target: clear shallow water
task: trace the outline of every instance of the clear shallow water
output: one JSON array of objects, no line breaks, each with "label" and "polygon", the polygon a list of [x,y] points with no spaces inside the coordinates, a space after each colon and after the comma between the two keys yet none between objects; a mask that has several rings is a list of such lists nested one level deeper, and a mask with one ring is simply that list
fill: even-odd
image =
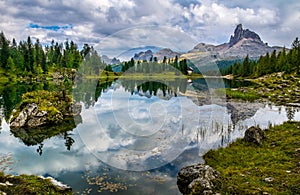
[{"label": "clear shallow water", "polygon": [[[180,194],[176,185],[176,175],[180,168],[193,163],[203,162],[201,156],[210,149],[224,146],[239,137],[243,137],[245,129],[253,125],[258,125],[262,128],[266,128],[271,124],[279,124],[287,120],[287,110],[291,114],[291,108],[271,106],[257,103],[242,103],[230,102],[230,105],[217,102],[210,104],[205,104],[195,97],[208,93],[208,88],[203,80],[199,83],[187,84],[179,89],[179,85],[173,84],[170,90],[162,91],[163,87],[157,87],[155,94],[148,91],[139,90],[134,82],[130,84],[117,81],[103,88],[99,96],[89,103],[83,101],[84,108],[81,114],[82,120],[75,129],[71,129],[68,133],[45,139],[42,143],[32,146],[26,146],[20,139],[13,136],[4,118],[2,120],[0,139],[0,153],[6,154],[10,153],[14,159],[14,163],[10,172],[14,174],[27,174],[50,175],[70,185],[81,194],[92,188],[91,194],[103,193],[109,194],[111,190],[117,189],[119,194]],[[300,120],[300,113],[294,109],[294,119]],[[194,91],[193,96],[187,95],[189,91]]]}]

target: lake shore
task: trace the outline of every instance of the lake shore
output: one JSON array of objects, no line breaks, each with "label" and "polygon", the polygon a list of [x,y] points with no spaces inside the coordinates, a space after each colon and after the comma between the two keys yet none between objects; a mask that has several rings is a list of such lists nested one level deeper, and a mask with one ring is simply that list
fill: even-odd
[{"label": "lake shore", "polygon": [[295,106],[299,107],[300,99],[300,88],[298,84],[300,81],[300,77],[295,74],[290,74],[275,73],[268,75],[254,79],[244,79],[244,80],[253,82],[256,85],[245,87],[241,87],[233,89],[227,89],[227,94],[228,98],[237,99],[250,100],[259,99],[263,99],[274,103],[278,105],[287,105],[291,104]]},{"label": "lake shore", "polygon": [[278,126],[272,127],[263,131],[266,136],[266,140],[259,146],[254,144],[250,144],[241,139],[237,140],[225,148],[220,148],[216,150],[212,150],[204,155],[204,159],[207,165],[209,165],[216,170],[220,172],[221,176],[219,180],[220,185],[216,186],[216,191],[221,193],[238,194],[300,194],[300,189],[299,185],[300,181],[299,175],[300,173],[300,123],[290,121]]}]

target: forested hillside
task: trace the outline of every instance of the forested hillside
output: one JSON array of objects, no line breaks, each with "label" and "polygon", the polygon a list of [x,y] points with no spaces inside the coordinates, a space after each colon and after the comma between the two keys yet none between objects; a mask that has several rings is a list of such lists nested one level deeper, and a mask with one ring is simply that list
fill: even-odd
[{"label": "forested hillside", "polygon": [[[83,70],[86,72],[92,72],[91,69],[95,66],[99,69],[105,66],[101,59],[98,55],[95,49],[87,44],[84,44],[83,48],[80,51],[77,44],[72,41],[67,40],[63,43],[58,43],[53,40],[47,45],[42,45],[37,38],[34,43],[29,35],[26,41],[20,41],[19,43],[14,39],[10,42],[6,37],[2,31],[0,34],[0,70],[7,75],[31,76],[34,75],[46,74],[49,72],[62,68],[69,68],[78,69],[80,65],[84,66],[84,65],[88,66]],[[81,63],[84,61],[88,61],[90,63]],[[97,72],[94,69],[93,72]]]},{"label": "forested hillside", "polygon": [[271,54],[267,53],[266,55],[262,56],[256,61],[250,60],[248,55],[242,62],[237,62],[233,64],[233,65],[226,69],[221,70],[223,75],[231,74],[237,77],[239,76],[244,77],[258,77],[276,72],[284,72],[288,74],[294,72],[300,75],[300,42],[298,37],[292,42],[292,49],[289,50],[285,48],[281,51],[277,53],[275,49]]}]

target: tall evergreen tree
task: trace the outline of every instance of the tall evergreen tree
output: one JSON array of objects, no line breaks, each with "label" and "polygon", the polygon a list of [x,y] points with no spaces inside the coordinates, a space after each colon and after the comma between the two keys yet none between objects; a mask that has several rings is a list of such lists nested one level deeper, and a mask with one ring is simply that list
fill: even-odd
[{"label": "tall evergreen tree", "polygon": [[9,50],[9,42],[6,38],[3,32],[1,32],[0,35],[0,60],[1,66],[2,68],[6,68],[7,62],[8,59],[10,55]]},{"label": "tall evergreen tree", "polygon": [[295,62],[294,67],[295,65],[296,69],[297,74],[300,74],[300,42],[297,36],[296,38],[292,44],[292,47],[295,51]]}]

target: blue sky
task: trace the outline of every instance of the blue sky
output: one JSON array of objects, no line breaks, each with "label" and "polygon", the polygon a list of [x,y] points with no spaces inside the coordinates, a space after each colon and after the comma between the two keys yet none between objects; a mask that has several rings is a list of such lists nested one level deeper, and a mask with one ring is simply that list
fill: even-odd
[{"label": "blue sky", "polygon": [[52,25],[54,26],[43,26],[36,24],[30,23],[29,26],[29,28],[38,29],[43,29],[47,30],[56,31],[68,29],[72,28],[72,25],[62,26]]},{"label": "blue sky", "polygon": [[[118,37],[113,36],[117,34],[145,26],[154,26],[157,28],[166,29],[170,28],[188,36],[196,42],[202,42],[214,44],[220,44],[228,41],[237,24],[242,23],[244,27],[256,32],[261,36],[262,40],[270,45],[276,45],[289,47],[296,36],[300,36],[300,1],[296,0],[267,0],[263,1],[255,0],[233,0],[229,1],[225,0],[166,0],[162,1],[158,0],[103,0],[99,1],[89,0],[25,0],[21,1],[17,0],[2,0],[0,3],[0,28],[6,35],[10,39],[25,40],[29,34],[33,39],[39,38],[41,43],[46,44],[53,39],[61,42],[67,39],[72,40],[79,44],[88,43],[93,45],[97,45],[107,37],[114,38],[110,45],[120,46],[129,45],[136,40],[137,36],[141,31],[134,33],[125,33],[128,37],[117,44]],[[179,46],[183,44],[185,40],[180,36],[174,38],[176,35],[170,34],[173,45]],[[145,38],[152,40],[153,44],[159,39],[152,31],[143,33]]]}]

